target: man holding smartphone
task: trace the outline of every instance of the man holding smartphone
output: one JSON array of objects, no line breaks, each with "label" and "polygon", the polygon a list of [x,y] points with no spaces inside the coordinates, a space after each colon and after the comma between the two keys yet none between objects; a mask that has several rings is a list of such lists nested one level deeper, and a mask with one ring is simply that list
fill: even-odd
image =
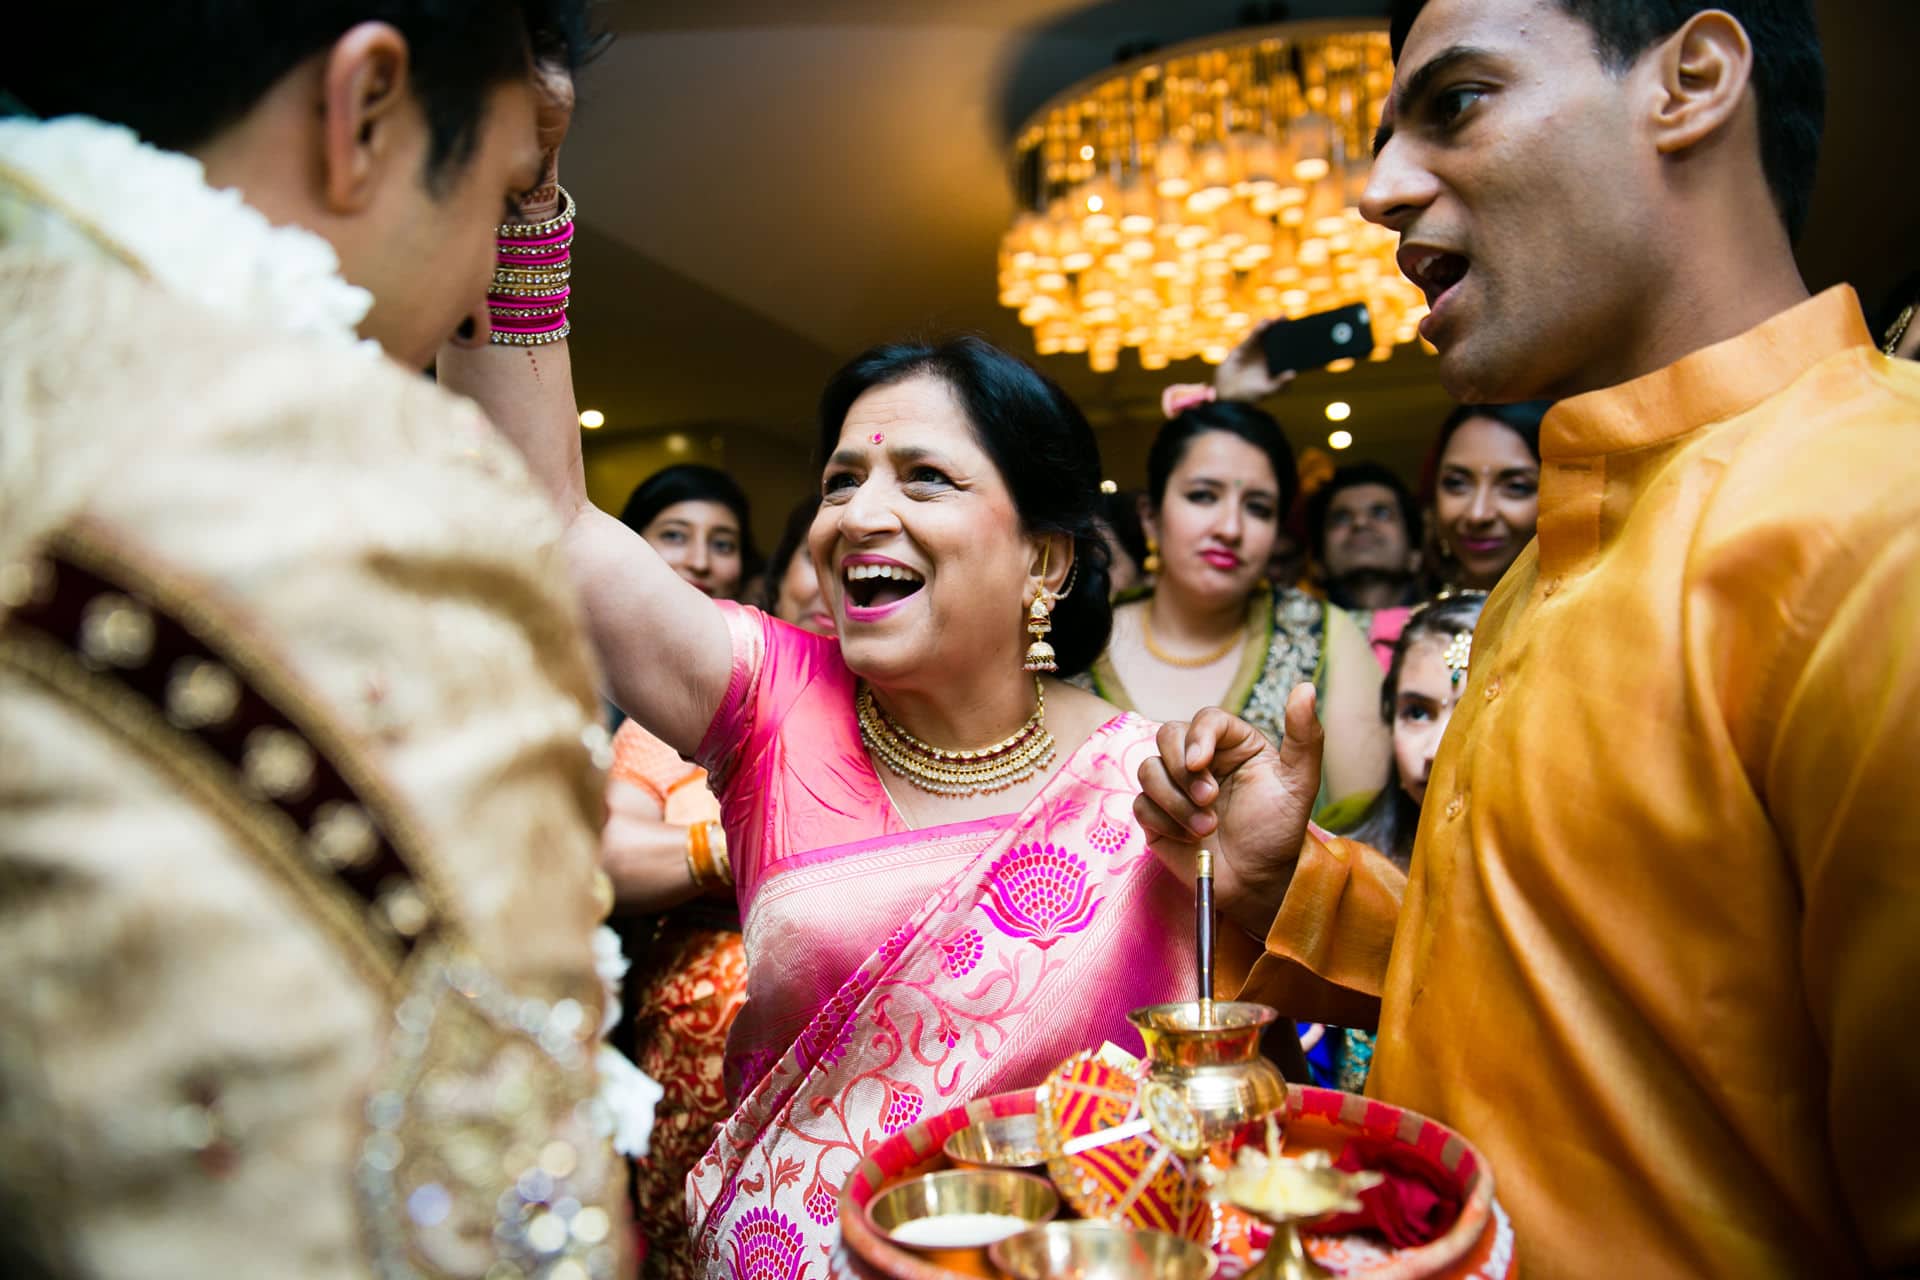
[{"label": "man holding smartphone", "polygon": [[1161,857],[1188,873],[1201,839],[1213,847],[1221,910],[1267,945],[1244,991],[1297,1017],[1380,1017],[1370,1092],[1455,1126],[1490,1157],[1527,1275],[1576,1276],[1617,1258],[1637,1276],[1862,1274],[1920,1267],[1920,1042],[1908,1025],[1920,976],[1920,669],[1910,651],[1920,628],[1920,372],[1877,353],[1849,288],[1809,297],[1791,254],[1812,183],[1823,111],[1819,45],[1809,0],[1414,0],[1395,17],[1396,78],[1363,211],[1401,234],[1400,264],[1432,303],[1422,333],[1438,347],[1446,389],[1462,401],[1560,400],[1543,424],[1539,535],[1491,596],[1476,636],[1470,678],[1435,766],[1409,878],[1370,851],[1307,832],[1319,743],[1310,690],[1295,690],[1280,751],[1217,711],[1165,729],[1137,811]]}]

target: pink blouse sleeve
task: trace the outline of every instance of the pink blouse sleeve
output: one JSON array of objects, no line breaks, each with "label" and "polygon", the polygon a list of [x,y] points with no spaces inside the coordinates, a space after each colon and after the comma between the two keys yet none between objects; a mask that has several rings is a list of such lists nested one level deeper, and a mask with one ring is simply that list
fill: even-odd
[{"label": "pink blouse sleeve", "polygon": [[709,771],[713,789],[724,801],[730,789],[756,785],[757,766],[776,739],[785,711],[818,681],[846,684],[851,680],[840,660],[837,640],[790,626],[753,607],[723,601],[719,603],[728,625],[732,654],[732,670],[726,694],[696,753],[695,760]]},{"label": "pink blouse sleeve", "polygon": [[733,669],[726,693],[695,757],[708,771],[729,837],[737,894],[744,910],[749,909],[767,870],[787,857],[855,842],[903,828],[866,756],[854,711],[855,679],[842,661],[837,640],[800,630],[752,608],[722,604],[731,637]]}]

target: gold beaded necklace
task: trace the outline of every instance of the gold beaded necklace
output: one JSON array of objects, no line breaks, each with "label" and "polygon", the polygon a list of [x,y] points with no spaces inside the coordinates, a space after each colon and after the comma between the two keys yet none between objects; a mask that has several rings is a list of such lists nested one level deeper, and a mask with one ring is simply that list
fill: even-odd
[{"label": "gold beaded necklace", "polygon": [[986,747],[965,751],[948,751],[929,745],[903,729],[875,702],[870,687],[862,684],[855,700],[862,741],[877,759],[919,789],[941,796],[967,796],[1001,791],[1026,781],[1055,758],[1055,740],[1044,724],[1044,691],[1036,678],[1036,707],[1029,719],[1008,738]]},{"label": "gold beaded necklace", "polygon": [[1186,657],[1169,653],[1157,644],[1153,635],[1150,618],[1151,602],[1142,608],[1140,616],[1144,645],[1151,656],[1169,666],[1186,669],[1197,669],[1210,666],[1221,661],[1241,646],[1245,639],[1245,628],[1240,629],[1220,647],[1206,654],[1192,657]]}]

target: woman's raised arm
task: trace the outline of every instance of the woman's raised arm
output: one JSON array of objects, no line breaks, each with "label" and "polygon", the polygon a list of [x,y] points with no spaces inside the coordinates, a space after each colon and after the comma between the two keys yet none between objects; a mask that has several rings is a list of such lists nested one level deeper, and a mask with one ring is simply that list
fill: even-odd
[{"label": "woman's raised arm", "polygon": [[528,348],[489,344],[472,350],[450,344],[441,351],[437,375],[446,389],[474,398],[523,455],[536,478],[554,500],[565,526],[562,548],[615,704],[682,754],[691,757],[719,708],[731,674],[731,646],[724,618],[715,602],[679,577],[636,532],[591,504],[586,493],[568,343],[560,342]]}]

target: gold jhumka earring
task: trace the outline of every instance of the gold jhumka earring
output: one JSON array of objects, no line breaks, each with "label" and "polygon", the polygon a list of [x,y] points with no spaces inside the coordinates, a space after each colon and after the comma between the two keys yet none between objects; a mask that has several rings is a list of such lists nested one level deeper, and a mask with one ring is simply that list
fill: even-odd
[{"label": "gold jhumka earring", "polygon": [[1052,673],[1058,670],[1055,651],[1045,638],[1052,629],[1050,614],[1057,597],[1045,587],[1045,579],[1050,556],[1050,542],[1044,550],[1040,576],[1041,582],[1038,593],[1029,606],[1027,629],[1034,638],[1026,653],[1023,668],[1029,673]]},{"label": "gold jhumka earring", "polygon": [[1146,538],[1147,555],[1142,564],[1142,571],[1150,576],[1157,576],[1162,567],[1157,540],[1149,534]]}]

